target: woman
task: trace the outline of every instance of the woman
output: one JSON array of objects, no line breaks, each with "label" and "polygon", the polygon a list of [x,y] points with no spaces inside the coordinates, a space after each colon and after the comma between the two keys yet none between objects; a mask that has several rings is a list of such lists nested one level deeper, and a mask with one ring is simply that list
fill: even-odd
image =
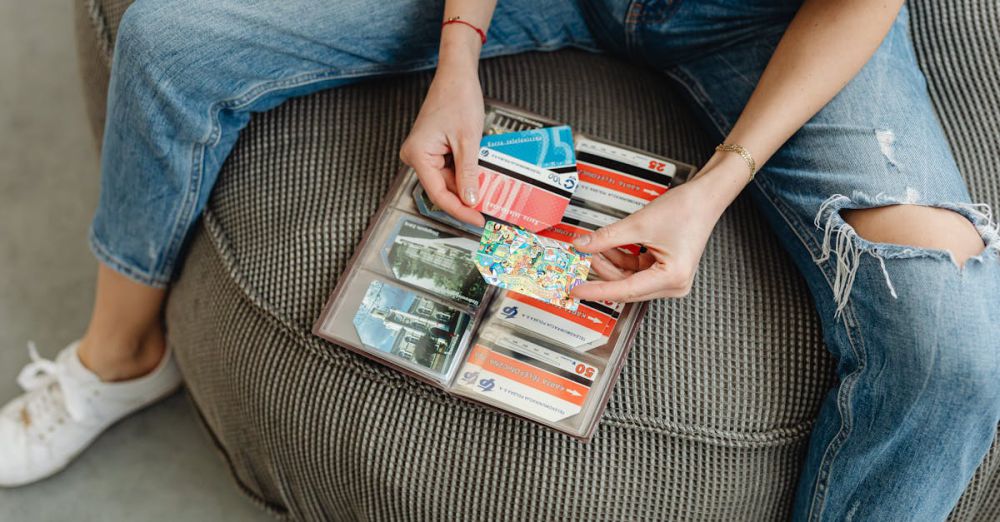
[{"label": "woman", "polygon": [[[828,396],[815,427],[797,495],[796,520],[945,519],[991,444],[1000,416],[1000,331],[989,315],[1000,289],[997,232],[984,211],[972,204],[932,110],[907,35],[907,17],[901,1],[819,0],[685,1],[556,0],[548,2],[448,0],[443,9],[414,0],[331,4],[322,1],[138,0],[122,19],[115,50],[102,159],[102,195],[90,238],[100,264],[93,317],[83,338],[65,349],[54,362],[35,359],[21,374],[27,393],[9,403],[0,416],[0,484],[11,486],[40,480],[65,466],[111,423],[173,391],[180,381],[165,344],[160,309],[183,242],[206,202],[220,166],[252,113],[272,108],[288,98],[378,75],[436,68],[434,80],[400,157],[415,168],[430,197],[455,217],[482,226],[474,166],[484,115],[476,62],[482,57],[571,46],[614,53],[656,68],[681,86],[722,144],[696,177],[629,217],[576,242],[579,249],[596,254],[593,268],[606,280],[576,288],[580,298],[631,301],[686,295],[712,228],[724,210],[746,186],[809,283],[823,324],[827,346],[839,360],[839,383]],[[644,243],[647,252],[625,257],[614,245]]]}]

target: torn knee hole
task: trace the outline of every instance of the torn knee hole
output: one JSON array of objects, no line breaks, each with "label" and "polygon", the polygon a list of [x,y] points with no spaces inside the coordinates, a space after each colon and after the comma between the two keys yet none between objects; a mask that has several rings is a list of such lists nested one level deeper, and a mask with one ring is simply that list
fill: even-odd
[{"label": "torn knee hole", "polygon": [[874,243],[885,243],[918,248],[941,250],[949,252],[957,265],[961,267],[970,258],[982,253],[986,245],[979,231],[969,219],[955,211],[941,208],[908,204],[893,205],[862,209],[843,209],[841,215],[846,223],[853,227],[859,237]]},{"label": "torn knee hole", "polygon": [[846,305],[862,258],[867,255],[879,263],[889,293],[894,299],[897,295],[886,266],[886,259],[899,259],[923,257],[951,260],[961,267],[973,256],[981,259],[1000,254],[1000,232],[988,206],[962,203],[937,206],[926,206],[913,203],[919,199],[919,195],[908,190],[903,198],[895,198],[882,194],[871,196],[856,191],[852,197],[839,194],[829,197],[819,208],[813,224],[823,232],[819,255],[813,259],[818,263],[833,262],[833,271],[831,284],[838,317]]}]

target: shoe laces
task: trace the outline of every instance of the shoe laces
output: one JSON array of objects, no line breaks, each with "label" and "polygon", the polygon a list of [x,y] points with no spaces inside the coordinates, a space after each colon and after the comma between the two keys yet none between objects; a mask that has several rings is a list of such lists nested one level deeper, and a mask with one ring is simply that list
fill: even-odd
[{"label": "shoe laces", "polygon": [[29,428],[34,426],[41,430],[52,429],[53,423],[63,423],[67,417],[78,422],[85,420],[84,407],[75,407],[72,401],[67,400],[65,388],[62,382],[64,376],[57,362],[40,357],[34,342],[28,342],[28,350],[31,362],[22,369],[17,379],[18,383],[27,394],[22,415],[28,415],[26,424]]}]

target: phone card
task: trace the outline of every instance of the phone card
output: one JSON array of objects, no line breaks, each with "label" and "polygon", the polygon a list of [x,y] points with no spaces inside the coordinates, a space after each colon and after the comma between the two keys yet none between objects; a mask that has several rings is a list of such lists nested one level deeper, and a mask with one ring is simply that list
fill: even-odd
[{"label": "phone card", "polygon": [[506,405],[515,410],[539,417],[551,422],[559,422],[581,412],[599,372],[596,367],[505,332],[493,340],[483,337],[473,347],[458,377],[458,385]]},{"label": "phone card", "polygon": [[576,310],[570,310],[549,304],[512,291],[507,291],[499,300],[496,310],[498,315],[504,322],[578,351],[586,351],[606,343],[621,314],[624,305],[608,301],[581,301]]},{"label": "phone card", "polygon": [[579,252],[564,243],[541,237],[519,228],[492,222],[486,224],[475,258],[478,269],[489,284],[521,293],[542,301],[573,310],[579,306],[579,300],[568,296],[571,290],[586,280],[590,270],[590,256]]},{"label": "phone card", "polygon": [[353,323],[362,344],[381,353],[386,358],[400,360],[417,366],[437,375],[446,375],[460,348],[472,318],[467,314],[406,289],[375,279],[370,284],[353,319]]},{"label": "phone card", "polygon": [[382,259],[396,279],[473,308],[478,308],[488,287],[471,258],[478,245],[475,240],[439,229],[413,218],[403,218],[397,224],[382,251]]},{"label": "phone card", "polygon": [[479,202],[475,208],[485,214],[535,232],[551,227],[560,221],[577,187],[579,180],[576,170],[572,136],[569,127],[562,126],[488,136],[483,137],[479,154]]},{"label": "phone card", "polygon": [[651,201],[668,190],[677,169],[676,165],[644,154],[583,137],[578,137],[576,141],[577,155],[577,165],[580,184],[575,196],[580,199],[613,209],[626,215],[634,213]]}]

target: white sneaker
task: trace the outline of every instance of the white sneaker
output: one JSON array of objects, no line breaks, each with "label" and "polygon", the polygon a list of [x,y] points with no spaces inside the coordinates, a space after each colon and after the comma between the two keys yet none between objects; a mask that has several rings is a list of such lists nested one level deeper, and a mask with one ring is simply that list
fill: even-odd
[{"label": "white sneaker", "polygon": [[0,412],[0,487],[16,487],[42,480],[62,470],[107,428],[124,417],[173,393],[181,385],[181,377],[169,349],[156,369],[144,376],[128,381],[105,383],[81,363],[77,353],[78,343],[73,343],[59,354],[55,361],[43,360],[32,345],[28,345],[32,361],[19,373],[18,382],[26,393],[7,404]]}]

